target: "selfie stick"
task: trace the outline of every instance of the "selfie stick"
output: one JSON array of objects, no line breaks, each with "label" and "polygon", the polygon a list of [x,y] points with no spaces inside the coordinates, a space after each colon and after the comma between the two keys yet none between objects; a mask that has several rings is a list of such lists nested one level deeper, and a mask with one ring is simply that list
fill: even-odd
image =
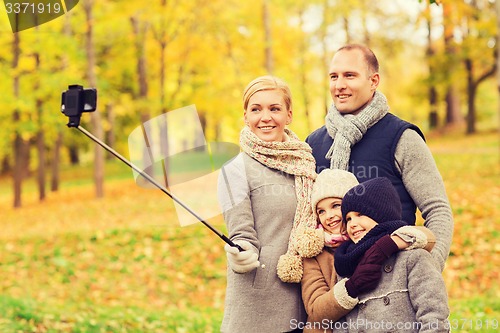
[{"label": "selfie stick", "polygon": [[217,230],[193,211],[153,178],[121,155],[78,124],[73,122],[71,121],[66,125],[69,127],[75,127],[92,140],[99,145],[112,154],[135,171],[139,173],[143,177],[171,198],[178,204],[190,213],[196,218],[224,241],[231,246],[237,248],[240,252],[244,251],[239,245],[233,242],[226,236]]}]

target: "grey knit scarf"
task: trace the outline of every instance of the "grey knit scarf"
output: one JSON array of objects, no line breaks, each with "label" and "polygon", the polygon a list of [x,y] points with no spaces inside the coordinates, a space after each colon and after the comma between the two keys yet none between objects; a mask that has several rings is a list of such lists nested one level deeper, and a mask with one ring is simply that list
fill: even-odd
[{"label": "grey knit scarf", "polygon": [[349,159],[351,152],[351,147],[360,141],[369,128],[375,124],[387,114],[389,110],[386,97],[381,93],[376,91],[373,98],[370,102],[361,112],[356,115],[349,114],[343,115],[336,109],[335,105],[332,105],[327,114],[325,120],[326,128],[330,136],[333,140],[333,143],[325,157],[331,161],[330,168],[335,169],[348,170]]}]

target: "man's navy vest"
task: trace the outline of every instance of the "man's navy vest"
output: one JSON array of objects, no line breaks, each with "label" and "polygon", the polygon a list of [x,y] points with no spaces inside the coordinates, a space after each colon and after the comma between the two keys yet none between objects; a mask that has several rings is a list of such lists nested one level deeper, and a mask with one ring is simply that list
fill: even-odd
[{"label": "man's navy vest", "polygon": [[[359,182],[378,177],[387,177],[396,189],[399,195],[402,204],[403,214],[402,219],[411,225],[415,224],[416,216],[416,205],[404,186],[401,176],[395,165],[395,153],[397,145],[402,134],[407,129],[413,129],[425,140],[424,136],[418,127],[401,119],[389,113],[379,121],[366,132],[362,139],[351,148],[351,154],[349,162],[349,171],[353,173],[357,178]],[[312,152],[316,162],[316,170],[318,173],[325,169],[330,168],[330,160],[325,157],[333,142],[327,131],[325,125],[309,135],[306,141],[312,148]]]}]

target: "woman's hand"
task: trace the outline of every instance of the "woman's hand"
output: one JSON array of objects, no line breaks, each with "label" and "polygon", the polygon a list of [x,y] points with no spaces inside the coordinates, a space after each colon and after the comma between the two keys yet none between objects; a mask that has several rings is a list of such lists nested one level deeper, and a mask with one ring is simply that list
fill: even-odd
[{"label": "woman's hand", "polygon": [[246,241],[237,241],[236,243],[245,250],[241,252],[235,247],[233,247],[228,244],[226,244],[224,248],[226,252],[229,266],[234,272],[239,273],[246,273],[260,266],[257,253],[255,253],[250,243]]},{"label": "woman's hand", "polygon": [[432,232],[428,229],[424,227],[416,226],[405,226],[398,229],[391,234],[391,237],[398,246],[399,250],[408,250],[416,248],[422,248],[430,252],[435,244],[435,238]]},{"label": "woman's hand", "polygon": [[389,237],[394,241],[400,251],[401,250],[408,248],[411,244],[403,240],[401,237],[394,234]]}]

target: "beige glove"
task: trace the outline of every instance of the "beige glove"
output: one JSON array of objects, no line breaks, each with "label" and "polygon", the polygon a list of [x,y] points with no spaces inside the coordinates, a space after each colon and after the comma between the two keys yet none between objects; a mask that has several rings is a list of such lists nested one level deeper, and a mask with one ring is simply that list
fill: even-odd
[{"label": "beige glove", "polygon": [[260,262],[258,260],[258,254],[254,251],[252,246],[249,242],[245,241],[235,241],[239,246],[245,250],[240,252],[237,248],[226,244],[224,248],[226,252],[229,267],[236,273],[247,273],[260,266]]},{"label": "beige glove", "polygon": [[427,237],[424,232],[423,232],[416,227],[412,226],[403,226],[398,229],[392,233],[392,236],[398,236],[407,243],[411,244],[403,250],[409,250],[417,248],[425,248],[427,244]]}]

